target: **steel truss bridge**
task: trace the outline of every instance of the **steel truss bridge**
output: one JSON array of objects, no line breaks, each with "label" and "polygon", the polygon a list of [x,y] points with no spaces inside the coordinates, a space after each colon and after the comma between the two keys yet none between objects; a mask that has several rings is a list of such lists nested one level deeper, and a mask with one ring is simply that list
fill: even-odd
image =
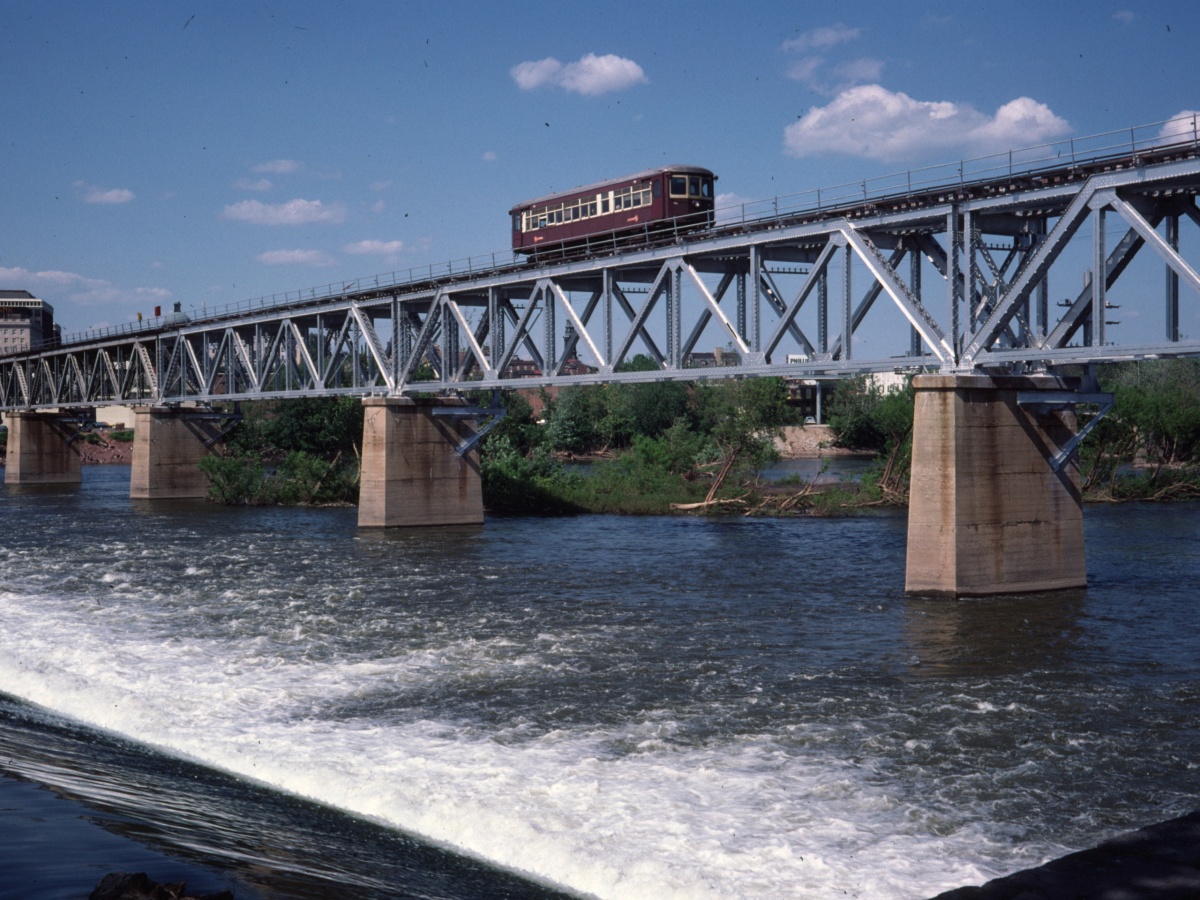
[{"label": "steel truss bridge", "polygon": [[[1123,140],[1083,157],[1058,151],[1010,155],[995,169],[914,187],[912,182],[855,198],[821,199],[768,216],[742,217],[700,234],[664,237],[607,254],[521,260],[443,276],[403,279],[242,311],[154,321],[120,334],[86,334],[57,346],[0,357],[0,410],[76,409],[111,404],[198,404],[279,397],[413,394],[647,380],[688,380],[772,375],[821,380],[882,371],[1025,372],[1117,360],[1200,355],[1200,341],[1182,331],[1180,281],[1188,290],[1187,320],[1199,334],[1200,149],[1194,120],[1169,140]],[[658,366],[652,371],[622,371],[635,354],[649,355]]]}]

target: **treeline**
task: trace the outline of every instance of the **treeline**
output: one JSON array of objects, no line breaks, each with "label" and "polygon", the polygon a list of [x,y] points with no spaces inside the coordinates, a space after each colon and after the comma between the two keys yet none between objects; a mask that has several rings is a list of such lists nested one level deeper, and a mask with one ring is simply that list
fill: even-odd
[{"label": "treeline", "polygon": [[[832,514],[859,507],[906,503],[911,463],[913,388],[887,393],[863,377],[839,382],[824,411],[836,445],[877,455],[877,466],[856,485],[821,489],[798,480],[763,484],[758,473],[778,458],[774,443],[783,427],[801,422],[782,379],[771,377],[719,382],[641,382],[569,387],[533,396],[541,407],[536,417],[529,395],[513,392],[501,396],[507,415],[481,442],[480,463],[485,507],[493,514],[567,514],[583,512],[660,513],[675,511]],[[1102,369],[1101,388],[1115,393],[1115,406],[1080,448],[1081,478],[1086,494],[1095,499],[1168,499],[1200,495],[1200,360],[1125,363]],[[357,502],[363,410],[358,398],[345,397],[247,404],[245,420],[228,438],[224,451],[201,464],[213,483],[211,498],[221,503],[326,504]],[[654,361],[639,356],[622,371],[653,371]],[[471,400],[486,406],[491,396],[480,394]]]},{"label": "treeline", "polygon": [[[507,414],[480,444],[480,465],[485,507],[492,513],[568,514],[582,512],[662,513],[679,506],[710,509],[746,505],[751,498],[746,481],[779,457],[774,443],[783,426],[800,422],[800,415],[788,402],[787,384],[777,377],[713,383],[646,382],[572,387],[531,395],[540,407],[536,419],[530,397],[513,391],[501,396]],[[228,437],[222,450],[200,464],[212,483],[210,499],[227,504],[328,504],[357,502],[363,412],[360,400],[347,397],[244,404],[244,420]],[[655,370],[653,360],[639,356],[621,370],[632,373]],[[488,406],[490,395],[481,393],[470,400]]]},{"label": "treeline", "polygon": [[[1090,500],[1161,500],[1200,497],[1200,359],[1134,361],[1102,367],[1099,371],[1100,389],[1114,395],[1114,406],[1085,439],[1079,450],[1081,488]],[[913,394],[910,384],[904,391],[886,394],[863,379],[840,383],[827,418],[839,445],[871,451],[879,455],[878,485],[883,494],[898,499],[907,494],[911,457]],[[1085,425],[1089,412],[1081,411],[1079,425]]]},{"label": "treeline", "polygon": [[1128,362],[1104,367],[1100,376],[1101,389],[1114,393],[1114,407],[1084,442],[1080,455],[1082,485],[1086,493],[1097,499],[1125,500],[1136,499],[1160,500],[1200,497],[1200,360],[1182,359]]},{"label": "treeline", "polygon": [[201,460],[200,467],[210,479],[210,499],[223,504],[272,505],[324,505],[357,503],[363,410],[359,397],[301,399],[243,404],[243,420],[228,434],[220,451]]},{"label": "treeline", "polygon": [[[543,391],[541,419],[535,422],[530,402],[518,393],[505,395],[507,416],[485,439],[480,456],[485,504],[490,511],[502,513],[556,513],[589,512],[664,513],[675,507],[713,508],[746,501],[743,480],[778,459],[775,439],[783,426],[800,422],[799,412],[788,403],[787,384],[776,377],[712,383],[653,382],[564,387],[553,395]],[[639,356],[621,371],[652,371],[657,367],[650,358]],[[577,463],[581,457],[591,460],[585,468]]]}]

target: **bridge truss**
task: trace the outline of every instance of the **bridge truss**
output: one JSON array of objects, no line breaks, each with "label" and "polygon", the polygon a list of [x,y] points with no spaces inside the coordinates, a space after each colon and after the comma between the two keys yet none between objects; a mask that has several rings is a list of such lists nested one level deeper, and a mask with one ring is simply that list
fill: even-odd
[{"label": "bridge truss", "polygon": [[[1185,140],[1007,172],[736,222],[678,240],[669,235],[609,255],[518,261],[466,274],[387,284],[253,311],[149,325],[131,334],[85,336],[62,346],[0,357],[0,409],[64,409],[111,404],[167,404],[328,395],[403,395],[625,381],[685,380],[773,375],[820,380],[881,371],[1022,372],[1117,360],[1200,355],[1200,295],[1200,207],[1200,155],[1194,124]],[[625,364],[639,353],[654,361],[650,371],[627,371]]]}]

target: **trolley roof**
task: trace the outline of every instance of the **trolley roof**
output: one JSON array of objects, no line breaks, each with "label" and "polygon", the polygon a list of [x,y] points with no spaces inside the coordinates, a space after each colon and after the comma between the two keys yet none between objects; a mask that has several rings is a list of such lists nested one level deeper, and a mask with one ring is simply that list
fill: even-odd
[{"label": "trolley roof", "polygon": [[711,171],[702,167],[686,165],[674,165],[657,167],[621,177],[610,179],[590,185],[585,185],[566,190],[556,192],[519,203],[510,209],[510,214],[529,207],[592,192],[596,192],[613,186],[648,179],[653,176],[665,173],[673,173],[705,175],[717,178]]}]

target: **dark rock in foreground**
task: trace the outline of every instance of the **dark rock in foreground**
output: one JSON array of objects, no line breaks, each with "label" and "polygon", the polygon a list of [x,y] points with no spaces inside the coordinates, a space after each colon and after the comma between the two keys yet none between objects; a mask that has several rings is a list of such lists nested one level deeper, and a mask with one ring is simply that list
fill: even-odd
[{"label": "dark rock in foreground", "polygon": [[186,895],[186,882],[170,884],[159,884],[150,880],[145,873],[129,873],[118,872],[105,875],[89,896],[89,900],[234,900],[234,894],[228,890],[202,895]]},{"label": "dark rock in foreground", "polygon": [[1195,900],[1200,897],[1200,815],[1200,811],[1116,837],[1092,849],[1068,855],[1040,866],[991,881],[980,887],[964,887],[940,894],[932,900]]}]

